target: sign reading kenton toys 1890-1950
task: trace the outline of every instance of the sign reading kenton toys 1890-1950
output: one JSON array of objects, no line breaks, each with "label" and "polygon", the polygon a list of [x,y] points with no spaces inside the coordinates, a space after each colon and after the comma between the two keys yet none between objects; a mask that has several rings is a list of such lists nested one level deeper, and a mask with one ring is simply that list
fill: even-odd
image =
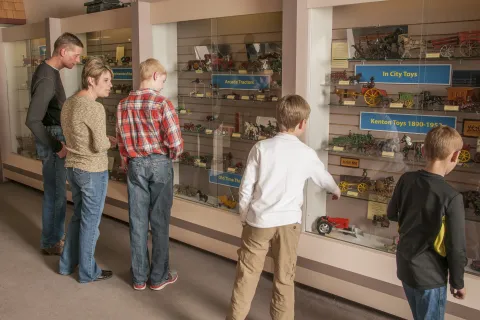
[{"label": "sign reading kenton toys 1890-1950", "polygon": [[440,125],[446,125],[456,129],[456,124],[457,118],[452,116],[434,116],[410,114],[384,113],[365,112],[361,112],[360,117],[360,130],[409,133],[416,134],[425,134],[433,128]]}]

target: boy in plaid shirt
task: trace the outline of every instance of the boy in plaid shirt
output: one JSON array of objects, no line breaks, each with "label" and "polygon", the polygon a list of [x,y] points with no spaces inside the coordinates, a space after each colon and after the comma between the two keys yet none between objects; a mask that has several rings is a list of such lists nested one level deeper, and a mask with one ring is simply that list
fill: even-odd
[{"label": "boy in plaid shirt", "polygon": [[[131,91],[128,97],[124,99],[119,103],[117,111],[117,132],[118,144],[123,163],[128,167],[128,195],[133,286],[134,290],[144,290],[149,278],[151,290],[160,290],[179,279],[177,273],[169,268],[169,226],[173,196],[173,171],[172,160],[176,160],[183,150],[183,142],[178,117],[172,102],[160,94],[166,80],[167,75],[164,67],[155,59],[148,59],[140,64],[140,72],[141,80],[140,89]],[[150,265],[147,243],[149,223],[151,227],[153,245],[152,252],[152,260]]]}]

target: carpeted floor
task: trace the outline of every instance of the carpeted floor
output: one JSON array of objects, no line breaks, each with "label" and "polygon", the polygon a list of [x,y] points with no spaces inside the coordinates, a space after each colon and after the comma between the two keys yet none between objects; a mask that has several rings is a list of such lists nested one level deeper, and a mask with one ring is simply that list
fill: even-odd
[{"label": "carpeted floor", "polygon": [[[59,320],[116,319],[224,320],[231,293],[235,272],[234,262],[177,242],[171,242],[171,266],[179,272],[179,281],[159,292],[148,290],[137,292],[131,288],[129,271],[130,261],[128,226],[117,221],[104,217],[100,227],[101,234],[97,245],[96,258],[102,268],[113,270],[115,278],[105,281],[80,285],[76,280],[77,273],[71,276],[62,276],[57,273],[58,257],[42,255],[38,248],[41,229],[41,215],[42,193],[18,184],[9,182],[0,185],[0,320]],[[314,319],[348,320],[393,319],[387,316],[303,287],[296,287],[296,320]],[[263,276],[260,281],[248,320],[269,320],[269,306],[272,282],[269,276]],[[68,221],[72,211],[72,206],[68,205]]]}]

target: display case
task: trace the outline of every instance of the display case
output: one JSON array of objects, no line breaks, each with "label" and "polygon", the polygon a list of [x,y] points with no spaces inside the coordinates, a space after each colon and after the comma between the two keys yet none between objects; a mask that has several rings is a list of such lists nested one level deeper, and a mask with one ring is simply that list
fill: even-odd
[{"label": "display case", "polygon": [[34,136],[25,124],[30,101],[32,76],[39,64],[45,59],[46,49],[46,40],[43,38],[11,42],[5,43],[5,65],[7,72],[7,91],[9,111],[12,151],[23,156],[36,159],[37,155]]},{"label": "display case", "polygon": [[282,41],[282,17],[280,13],[254,15],[180,22],[177,27],[178,59],[178,112],[185,147],[177,165],[178,180],[175,186],[175,197],[196,202],[202,205],[215,207],[234,213],[238,212],[238,192],[244,168],[250,150],[257,141],[273,137],[277,131],[275,116],[275,105],[281,95]]},{"label": "display case", "polygon": [[[480,276],[479,262],[480,258],[480,85],[479,81],[480,43],[480,21],[443,21],[439,19],[423,20],[426,16],[431,17],[436,9],[423,3],[424,16],[421,23],[415,23],[410,19],[395,19],[399,24],[391,24],[381,18],[382,23],[371,20],[367,25],[358,21],[333,21],[333,25],[343,25],[332,30],[331,60],[327,69],[321,77],[312,72],[312,77],[319,77],[315,90],[320,90],[324,98],[320,107],[325,114],[324,123],[328,130],[308,143],[312,144],[322,140],[319,152],[338,184],[342,193],[341,199],[335,202],[327,194],[323,211],[317,206],[318,199],[307,198],[306,230],[315,234],[394,254],[398,241],[398,225],[386,218],[387,207],[398,179],[404,172],[422,169],[425,165],[422,150],[424,138],[429,130],[441,124],[453,127],[462,135],[464,146],[460,153],[459,162],[453,172],[446,176],[446,180],[463,195],[466,214],[467,255],[469,260],[465,271]],[[376,27],[367,27],[371,24],[381,24]],[[345,15],[348,9],[339,11]],[[318,119],[311,119],[318,125]]]},{"label": "display case", "polygon": [[[97,100],[105,106],[107,126],[107,135],[116,136],[116,112],[119,101],[128,96],[133,87],[132,56],[132,32],[131,28],[120,29],[106,30],[95,32],[90,32],[83,34],[77,34],[84,44],[84,49],[80,64],[76,66],[74,71],[75,77],[70,76],[65,77],[67,82],[66,89],[67,97],[81,89],[81,76],[84,65],[89,57],[95,56],[103,58],[113,70],[113,77],[112,82],[113,86],[109,96]],[[126,175],[121,167],[121,159],[118,148],[109,150],[109,171],[111,180],[126,182]]]}]

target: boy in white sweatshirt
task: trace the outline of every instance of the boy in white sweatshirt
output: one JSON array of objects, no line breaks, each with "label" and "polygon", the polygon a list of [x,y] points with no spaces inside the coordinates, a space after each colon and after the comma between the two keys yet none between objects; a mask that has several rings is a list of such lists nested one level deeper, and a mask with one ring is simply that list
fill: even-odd
[{"label": "boy in white sweatshirt", "polygon": [[259,142],[250,151],[239,194],[240,198],[239,202],[241,222],[244,226],[242,234],[242,245],[238,251],[239,257],[237,268],[237,273],[227,320],[244,320],[248,314],[270,245],[275,265],[273,293],[270,310],[271,317],[275,320],[294,320],[294,283],[297,255],[297,247],[301,231],[303,195],[305,182],[309,177],[315,183],[333,194],[333,200],[339,199],[341,193],[333,178],[327,171],[314,150],[300,141],[298,137],[304,133],[310,112],[310,105],[299,95],[287,95],[279,101],[276,112],[280,133],[273,138]]}]

